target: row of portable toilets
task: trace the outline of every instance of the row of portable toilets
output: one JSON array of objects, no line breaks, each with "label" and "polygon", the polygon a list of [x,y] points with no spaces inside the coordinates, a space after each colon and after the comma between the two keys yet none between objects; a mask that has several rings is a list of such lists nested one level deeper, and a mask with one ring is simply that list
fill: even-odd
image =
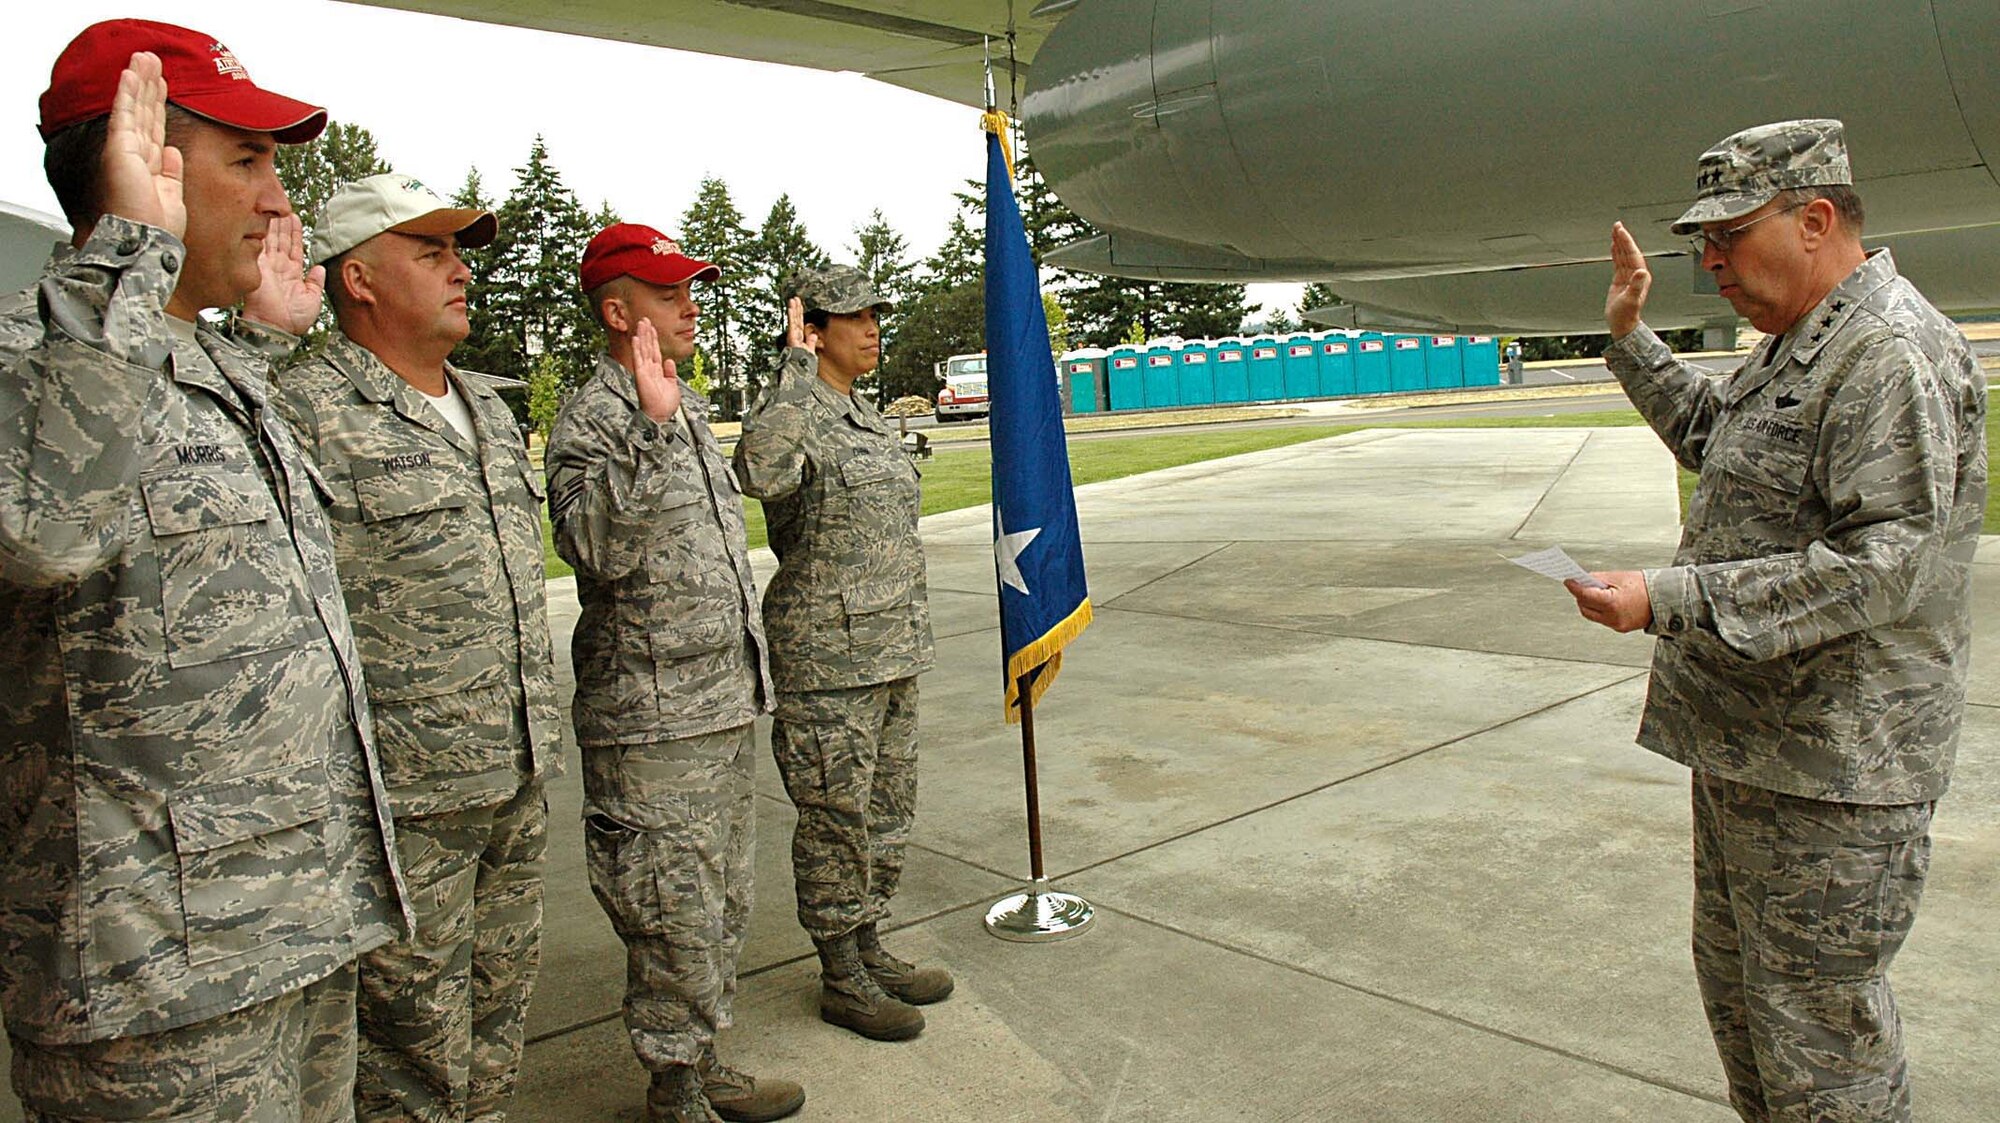
[{"label": "row of portable toilets", "polygon": [[1160,342],[1069,352],[1060,359],[1068,411],[1075,413],[1337,397],[1495,385],[1500,384],[1499,344],[1489,336],[1408,335],[1365,332],[1325,332],[1270,338]]}]

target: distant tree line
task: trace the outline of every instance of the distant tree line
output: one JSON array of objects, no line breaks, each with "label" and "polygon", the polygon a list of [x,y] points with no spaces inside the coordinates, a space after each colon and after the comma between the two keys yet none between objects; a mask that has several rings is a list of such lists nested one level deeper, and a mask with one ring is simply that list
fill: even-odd
[{"label": "distant tree line", "polygon": [[[931,398],[939,387],[935,366],[951,354],[983,351],[984,184],[968,179],[941,245],[928,258],[914,260],[907,240],[878,208],[852,230],[851,240],[831,253],[808,233],[790,196],[781,193],[754,229],[719,176],[705,177],[673,233],[692,255],[717,263],[723,276],[697,290],[701,307],[696,358],[682,374],[711,396],[723,417],[738,416],[774,364],[782,316],[779,286],[794,269],[841,260],[858,265],[898,307],[883,323],[883,365],[871,380],[881,402],[911,394]],[[459,367],[526,381],[529,394],[508,396],[520,414],[544,432],[564,398],[589,371],[602,334],[576,288],[576,267],[588,238],[620,217],[606,204],[591,212],[564,182],[542,137],[536,137],[505,198],[495,200],[474,168],[450,197],[452,205],[496,211],[501,233],[491,245],[464,253],[474,277],[468,303],[473,332],[452,356]],[[1139,281],[1046,268],[1042,275],[1055,347],[1107,347],[1164,336],[1195,338],[1298,329],[1304,312],[1336,302],[1324,285],[1309,286],[1295,311],[1276,308],[1252,323],[1244,285]],[[338,185],[392,169],[366,127],[337,122],[313,143],[279,149],[279,173],[308,229]],[[1028,155],[1017,163],[1017,190],[1031,248],[1039,260],[1058,246],[1099,233],[1055,196]],[[1595,336],[1523,340],[1533,358],[1586,353]]]}]

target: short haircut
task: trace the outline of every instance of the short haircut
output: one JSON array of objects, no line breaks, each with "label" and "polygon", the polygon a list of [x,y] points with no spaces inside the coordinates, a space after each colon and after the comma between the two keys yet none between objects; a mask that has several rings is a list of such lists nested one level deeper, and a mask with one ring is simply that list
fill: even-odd
[{"label": "short haircut", "polygon": [[599,327],[607,331],[611,330],[603,315],[602,306],[605,300],[621,296],[626,275],[620,275],[604,282],[586,293],[585,298],[592,317]]},{"label": "short haircut", "polygon": [[[67,220],[75,230],[82,231],[94,227],[103,214],[99,181],[108,131],[109,116],[105,115],[72,125],[51,136],[46,142],[44,158],[45,175]],[[198,116],[169,102],[166,112],[165,133],[168,146],[182,147]]]},{"label": "short haircut", "polygon": [[1861,198],[1851,185],[1828,185],[1791,189],[1786,193],[1788,205],[1803,206],[1817,199],[1825,199],[1832,203],[1843,224],[1857,237],[1861,235],[1865,221],[1865,211]]}]

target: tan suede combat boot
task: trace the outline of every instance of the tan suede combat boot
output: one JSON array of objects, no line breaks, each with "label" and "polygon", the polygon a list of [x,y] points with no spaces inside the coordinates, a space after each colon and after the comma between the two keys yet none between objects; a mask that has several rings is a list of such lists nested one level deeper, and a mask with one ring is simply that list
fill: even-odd
[{"label": "tan suede combat boot", "polygon": [[875,980],[860,956],[856,934],[852,932],[833,940],[814,940],[823,968],[820,1006],[822,1019],[874,1040],[898,1041],[916,1037],[926,1025],[923,1014],[914,1007],[889,995]]},{"label": "tan suede combat boot", "polygon": [[921,966],[901,960],[884,949],[880,943],[876,924],[871,922],[856,931],[858,950],[871,976],[886,993],[903,1002],[915,1006],[926,1005],[940,1001],[949,996],[954,988],[954,980],[944,968],[937,966]]},{"label": "tan suede combat boot", "polygon": [[722,1123],[704,1095],[701,1076],[694,1066],[675,1066],[652,1073],[648,1089],[645,1118],[648,1123]]},{"label": "tan suede combat boot", "polygon": [[796,1113],[805,1104],[806,1096],[801,1085],[794,1081],[779,1079],[759,1079],[720,1063],[711,1044],[706,1048],[697,1064],[703,1092],[716,1115],[731,1123],[768,1123]]}]

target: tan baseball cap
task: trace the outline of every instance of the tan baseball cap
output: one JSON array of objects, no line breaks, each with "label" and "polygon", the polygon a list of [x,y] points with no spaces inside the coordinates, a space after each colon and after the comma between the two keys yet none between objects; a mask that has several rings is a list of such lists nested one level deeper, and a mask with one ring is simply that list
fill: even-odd
[{"label": "tan baseball cap", "polygon": [[497,217],[486,210],[453,207],[419,180],[397,173],[383,173],[344,185],[329,199],[315,228],[311,261],[318,265],[386,231],[421,236],[456,235],[460,248],[477,248],[491,243],[497,234]]}]

